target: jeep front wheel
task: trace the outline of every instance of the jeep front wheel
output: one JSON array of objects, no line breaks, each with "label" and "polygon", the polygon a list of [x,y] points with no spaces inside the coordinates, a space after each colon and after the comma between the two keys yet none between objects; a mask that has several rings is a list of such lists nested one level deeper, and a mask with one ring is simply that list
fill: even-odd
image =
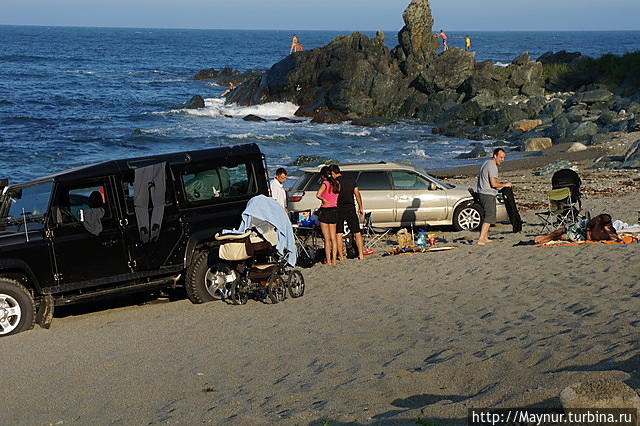
[{"label": "jeep front wheel", "polygon": [[15,280],[4,278],[0,278],[0,336],[5,336],[18,333],[33,328],[35,321],[35,304],[32,296],[25,287]]},{"label": "jeep front wheel", "polygon": [[209,251],[202,251],[196,255],[186,274],[185,285],[186,292],[190,301],[195,304],[199,304],[227,298],[229,293],[230,285],[236,278],[236,274],[228,266],[221,264],[217,264],[209,265]]}]

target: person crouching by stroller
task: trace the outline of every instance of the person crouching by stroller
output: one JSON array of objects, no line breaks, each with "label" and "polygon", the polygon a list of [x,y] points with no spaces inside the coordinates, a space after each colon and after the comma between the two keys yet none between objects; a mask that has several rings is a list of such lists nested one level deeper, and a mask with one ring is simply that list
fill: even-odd
[{"label": "person crouching by stroller", "polygon": [[315,196],[322,201],[318,214],[320,225],[324,240],[324,245],[326,261],[326,265],[337,265],[337,259],[338,245],[336,233],[337,213],[337,201],[340,189],[340,185],[338,181],[332,177],[328,166],[323,166],[320,172],[322,183]]}]

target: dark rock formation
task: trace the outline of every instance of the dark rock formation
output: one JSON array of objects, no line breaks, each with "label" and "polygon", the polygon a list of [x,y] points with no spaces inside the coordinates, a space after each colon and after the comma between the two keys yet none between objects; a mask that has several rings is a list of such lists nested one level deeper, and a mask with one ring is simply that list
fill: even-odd
[{"label": "dark rock formation", "polygon": [[185,104],[183,108],[186,109],[195,109],[204,108],[205,106],[204,100],[201,96],[197,95],[195,95]]},{"label": "dark rock formation", "polygon": [[555,53],[551,51],[546,52],[539,57],[538,57],[537,61],[544,65],[563,64],[568,64],[566,65],[574,64],[578,61],[586,57],[579,52],[569,52],[562,50]]},{"label": "dark rock formation", "polygon": [[386,126],[394,124],[394,121],[389,119],[383,118],[363,118],[361,119],[353,119],[351,122],[352,125],[368,127],[377,127]]},{"label": "dark rock formation", "polygon": [[195,80],[210,80],[214,81],[218,84],[225,86],[229,86],[231,82],[236,86],[250,79],[261,75],[262,71],[247,70],[243,72],[226,67],[218,71],[213,68],[201,70],[196,73],[192,79]]},{"label": "dark rock formation", "polygon": [[251,114],[248,115],[244,117],[243,118],[244,121],[261,122],[266,122],[267,120],[261,117]]},{"label": "dark rock formation", "polygon": [[334,124],[340,124],[344,121],[343,117],[337,114],[333,113],[329,111],[321,111],[312,118],[311,122],[315,123]]}]

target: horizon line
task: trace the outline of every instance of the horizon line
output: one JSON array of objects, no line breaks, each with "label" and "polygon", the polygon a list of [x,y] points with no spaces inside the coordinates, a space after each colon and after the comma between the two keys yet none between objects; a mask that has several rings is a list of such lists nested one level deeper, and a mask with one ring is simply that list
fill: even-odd
[{"label": "horizon line", "polygon": [[[372,32],[381,31],[385,33],[396,33],[402,30],[378,29],[283,29],[253,28],[249,29],[237,28],[200,28],[176,27],[112,26],[86,25],[63,25],[51,24],[47,25],[41,24],[10,24],[0,23],[0,26],[27,27],[35,27],[76,28],[122,29],[162,30],[182,30],[205,31],[269,31],[292,32]],[[470,32],[468,33],[477,32],[601,32],[605,31],[610,32],[640,32],[640,29],[496,29],[492,30],[480,29],[467,29],[463,30],[453,29],[445,30],[448,32]]]}]

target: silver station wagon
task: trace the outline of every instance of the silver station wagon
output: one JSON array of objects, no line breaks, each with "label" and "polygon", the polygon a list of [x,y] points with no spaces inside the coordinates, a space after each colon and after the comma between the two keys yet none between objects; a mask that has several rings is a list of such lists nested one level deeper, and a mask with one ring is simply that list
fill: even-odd
[{"label": "silver station wagon", "polygon": [[[413,167],[399,164],[383,162],[379,163],[360,163],[340,165],[342,174],[354,178],[362,195],[365,212],[372,212],[371,218],[374,226],[379,227],[430,226],[452,225],[456,230],[474,230],[479,227],[482,219],[482,209],[475,201],[468,187],[456,186],[445,183]],[[319,173],[321,166],[311,168],[302,168],[303,176],[296,181],[288,193],[288,209],[293,212],[318,209],[320,203],[315,195],[321,183]],[[501,194],[498,194],[497,221],[509,221]]]}]

